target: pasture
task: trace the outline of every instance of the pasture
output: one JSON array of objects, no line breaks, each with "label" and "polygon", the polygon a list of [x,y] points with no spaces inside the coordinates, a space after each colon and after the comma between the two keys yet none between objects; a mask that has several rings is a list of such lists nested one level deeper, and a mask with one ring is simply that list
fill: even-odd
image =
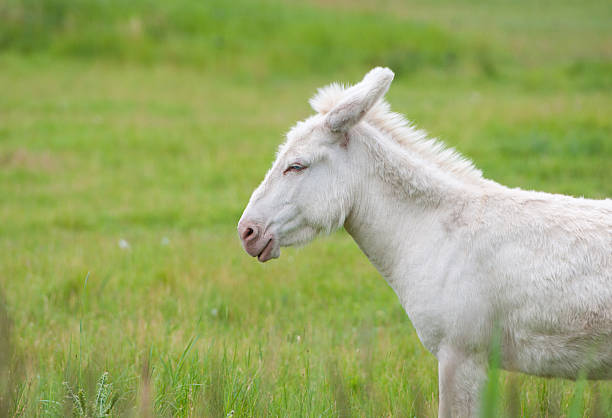
[{"label": "pasture", "polygon": [[[346,233],[341,231],[301,249],[284,249],[280,259],[261,265],[243,253],[235,227],[251,193],[273,161],[276,148],[291,125],[313,112],[306,101],[318,88],[332,81],[355,82],[373,65],[389,65],[397,74],[387,98],[394,109],[473,160],[486,176],[509,186],[597,198],[612,197],[612,10],[606,1],[568,2],[416,2],[410,6],[391,0],[375,10],[366,2],[190,2],[44,0],[39,3],[10,0],[0,10],[0,366],[0,415],[61,416],[96,406],[127,416],[433,416],[437,410],[436,360],[421,345],[396,297]],[[489,416],[612,416],[612,383],[552,381],[493,370],[486,397]],[[98,384],[105,371],[112,386]],[[96,393],[109,397],[96,402]]]}]

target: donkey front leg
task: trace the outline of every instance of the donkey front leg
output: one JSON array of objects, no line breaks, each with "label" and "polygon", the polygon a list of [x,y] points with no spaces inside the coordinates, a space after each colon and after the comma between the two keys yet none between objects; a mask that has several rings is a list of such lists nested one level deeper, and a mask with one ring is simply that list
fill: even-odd
[{"label": "donkey front leg", "polygon": [[439,367],[439,418],[452,418],[475,417],[479,416],[480,398],[481,392],[487,376],[486,358],[481,358],[472,354],[468,355],[456,350],[445,348],[438,353]]}]

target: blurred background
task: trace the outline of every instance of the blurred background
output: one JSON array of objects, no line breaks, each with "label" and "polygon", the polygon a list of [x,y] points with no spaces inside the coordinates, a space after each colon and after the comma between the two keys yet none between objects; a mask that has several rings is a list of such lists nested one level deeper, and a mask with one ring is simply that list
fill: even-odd
[{"label": "blurred background", "polygon": [[[510,186],[596,198],[612,197],[612,2],[601,0],[570,1],[334,0],[198,1],[114,0],[2,0],[0,8],[0,415],[34,416],[101,415],[170,416],[433,416],[437,410],[437,362],[421,345],[396,297],[343,230],[302,249],[286,249],[279,260],[261,265],[243,253],[234,228],[251,193],[263,177],[286,130],[312,113],[306,101],[318,88],[333,81],[356,83],[373,65],[389,66],[397,74],[387,98],[394,109],[469,157],[490,178]],[[493,416],[612,416],[612,384],[539,379],[501,372],[493,374],[486,409]]]}]

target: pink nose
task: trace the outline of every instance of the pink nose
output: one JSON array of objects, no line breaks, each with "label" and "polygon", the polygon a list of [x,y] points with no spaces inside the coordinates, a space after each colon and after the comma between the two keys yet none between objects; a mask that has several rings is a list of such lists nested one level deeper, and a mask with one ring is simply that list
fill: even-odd
[{"label": "pink nose", "polygon": [[265,231],[261,224],[247,219],[240,221],[238,228],[238,233],[246,252],[253,257],[258,257],[258,260],[264,262],[270,259],[279,256],[274,254],[274,250],[276,243],[273,234]]},{"label": "pink nose", "polygon": [[238,230],[239,236],[246,250],[250,253],[249,248],[253,246],[257,241],[260,235],[260,226],[257,224],[248,220],[244,220],[238,224]]},{"label": "pink nose", "polygon": [[259,255],[265,247],[268,241],[263,237],[264,233],[263,228],[260,224],[250,220],[246,219],[240,222],[238,226],[238,232],[244,248],[247,253],[252,256],[255,257]]}]

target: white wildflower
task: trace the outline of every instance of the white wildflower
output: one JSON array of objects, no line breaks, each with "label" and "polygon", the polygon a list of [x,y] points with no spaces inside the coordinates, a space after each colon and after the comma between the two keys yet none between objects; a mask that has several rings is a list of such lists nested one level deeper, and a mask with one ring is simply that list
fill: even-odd
[{"label": "white wildflower", "polygon": [[129,250],[131,247],[127,240],[123,239],[120,239],[118,242],[119,249],[120,248],[124,250]]}]

